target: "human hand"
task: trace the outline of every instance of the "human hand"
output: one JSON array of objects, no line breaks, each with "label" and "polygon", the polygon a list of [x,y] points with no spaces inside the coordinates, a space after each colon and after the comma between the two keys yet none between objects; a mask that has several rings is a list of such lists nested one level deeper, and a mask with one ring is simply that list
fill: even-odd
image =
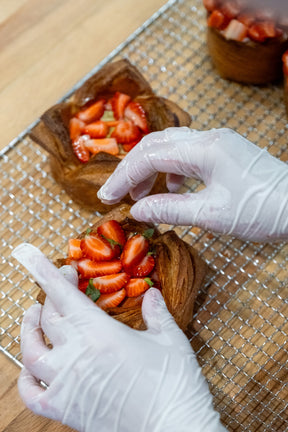
[{"label": "human hand", "polygon": [[[77,274],[72,267],[66,266],[59,270],[45,258],[39,250],[29,244],[22,244],[13,251],[13,256],[29,270],[47,294],[44,307],[38,304],[34,305],[25,313],[21,334],[21,343],[24,367],[18,381],[20,394],[26,406],[36,413],[62,422],[80,431],[93,432],[97,430],[104,432],[165,431],[224,432],[225,428],[220,423],[218,415],[212,406],[212,398],[189,342],[167,310],[162,296],[159,290],[152,288],[145,294],[142,310],[148,331],[137,331],[111,318],[77,288]],[[51,350],[44,344],[42,329],[54,346]],[[40,380],[47,384],[47,390],[39,385]]]},{"label": "human hand", "polygon": [[[170,128],[163,131],[152,133],[144,137],[140,143],[129,152],[111,176],[98,192],[99,199],[106,204],[114,204],[129,192],[133,199],[140,200],[131,208],[131,213],[135,219],[148,222],[181,225],[194,225],[216,232],[256,241],[269,241],[288,238],[288,168],[286,164],[270,155],[267,151],[261,149],[230,129],[216,129],[201,132],[185,128]],[[202,180],[207,187],[196,193],[175,194],[186,177]],[[144,198],[150,191],[158,172],[167,173],[167,188],[172,193],[153,195]]]}]

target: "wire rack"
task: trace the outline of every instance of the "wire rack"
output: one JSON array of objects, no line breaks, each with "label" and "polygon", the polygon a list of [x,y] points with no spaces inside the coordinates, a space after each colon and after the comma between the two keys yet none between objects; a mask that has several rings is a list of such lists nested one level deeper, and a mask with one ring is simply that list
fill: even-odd
[{"label": "wire rack", "polygon": [[[288,343],[288,293],[287,244],[270,245],[243,242],[231,237],[217,236],[197,228],[173,227],[183,239],[196,248],[209,265],[211,272],[197,299],[194,318],[190,328],[191,342],[213,394],[215,406],[229,431],[288,431]],[[205,44],[205,13],[201,0],[171,0],[123,43],[62,99],[69,97],[81,83],[108,61],[126,57],[142,71],[157,94],[169,98],[191,113],[193,119],[192,128],[203,130],[223,126],[232,128],[286,163],[288,159],[287,130],[282,87],[272,85],[264,87],[244,86],[219,79],[212,66]],[[21,367],[21,357],[19,341],[20,325],[24,311],[35,302],[37,289],[32,279],[11,257],[11,250],[23,241],[37,245],[51,260],[66,249],[67,239],[76,232],[81,232],[101,215],[86,212],[73,203],[54,181],[50,175],[46,154],[28,138],[28,128],[1,153],[1,184],[0,234],[2,250],[1,257],[0,326],[1,350]],[[185,191],[193,191],[202,186],[191,180],[185,184]]]}]

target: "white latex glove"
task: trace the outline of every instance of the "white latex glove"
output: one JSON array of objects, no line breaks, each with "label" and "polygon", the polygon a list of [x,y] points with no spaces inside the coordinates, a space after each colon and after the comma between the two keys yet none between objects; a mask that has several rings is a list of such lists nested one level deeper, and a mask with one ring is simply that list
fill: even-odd
[{"label": "white latex glove", "polygon": [[[288,238],[288,166],[230,129],[217,129],[199,132],[188,128],[169,128],[164,131],[152,133],[144,137],[140,143],[129,152],[111,176],[98,192],[98,196],[105,204],[114,204],[129,192],[134,200],[139,200],[132,208],[131,213],[135,219],[149,222],[182,225],[196,225],[205,229],[220,233],[233,235],[243,239],[258,241],[269,241]],[[150,190],[157,172],[168,173],[167,185],[170,192],[176,192],[186,177],[202,180],[207,187],[196,193],[178,194],[174,193],[153,195],[143,198]]]},{"label": "white latex glove", "polygon": [[[152,288],[146,293],[143,303],[143,316],[148,327],[148,331],[136,331],[110,317],[76,288],[76,271],[67,265],[60,271],[44,257],[40,251],[31,245],[23,244],[14,249],[13,256],[29,270],[48,295],[44,307],[38,304],[34,305],[26,312],[22,326],[21,339],[24,366],[19,379],[19,390],[24,403],[35,413],[60,421],[80,431],[138,432],[176,432],[222,432],[226,430],[220,423],[218,413],[212,408],[212,397],[188,340],[167,310],[160,291]],[[53,343],[53,349],[49,349],[44,343],[41,328]],[[39,384],[40,379],[48,385],[48,389],[42,388]]]}]

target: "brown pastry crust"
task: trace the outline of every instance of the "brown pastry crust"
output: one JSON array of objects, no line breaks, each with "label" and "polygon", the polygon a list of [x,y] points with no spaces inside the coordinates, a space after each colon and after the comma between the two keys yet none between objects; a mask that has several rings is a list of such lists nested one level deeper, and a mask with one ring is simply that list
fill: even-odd
[{"label": "brown pastry crust", "polygon": [[[73,151],[69,134],[69,120],[77,112],[92,101],[98,98],[110,99],[116,91],[126,93],[141,104],[146,114],[149,128],[151,132],[175,126],[189,126],[191,122],[190,115],[184,111],[172,101],[156,96],[148,83],[136,68],[127,60],[123,59],[116,62],[107,64],[80,87],[69,101],[55,105],[49,109],[41,116],[41,121],[30,131],[30,137],[49,153],[51,171],[54,178],[75,202],[86,209],[103,213],[109,211],[112,207],[101,203],[97,197],[97,192],[114,171],[122,157],[115,156],[105,153],[95,154],[85,165],[78,160]],[[164,174],[159,174],[151,193],[167,192]],[[125,196],[122,201],[132,204],[131,196]]]},{"label": "brown pastry crust", "polygon": [[268,83],[282,79],[282,62],[281,58],[283,53],[288,49],[288,40],[281,38],[275,38],[262,43],[247,41],[240,42],[232,40],[228,40],[222,35],[220,31],[214,28],[207,27],[207,42],[208,48],[212,61],[220,76],[223,78],[242,83],[259,85]]},{"label": "brown pastry crust", "polygon": [[[155,246],[156,252],[156,269],[161,285],[162,293],[168,309],[181,329],[185,331],[192,318],[195,299],[205,277],[207,269],[205,262],[201,259],[193,248],[177,236],[174,231],[168,231],[162,234],[156,229],[150,242]],[[141,308],[143,295],[138,297],[126,299],[120,306],[106,310],[111,316],[135,329],[144,330],[146,327],[142,317]],[[130,215],[130,207],[124,204],[113,210],[97,221],[91,228],[94,230],[106,220],[114,219],[118,221],[126,233],[135,232],[143,232],[148,228],[154,227],[153,225],[135,221]],[[43,304],[45,299],[45,294],[41,289],[36,300]],[[59,267],[65,263],[65,259],[59,259],[55,264]],[[84,233],[78,237],[81,238],[86,234]]]}]

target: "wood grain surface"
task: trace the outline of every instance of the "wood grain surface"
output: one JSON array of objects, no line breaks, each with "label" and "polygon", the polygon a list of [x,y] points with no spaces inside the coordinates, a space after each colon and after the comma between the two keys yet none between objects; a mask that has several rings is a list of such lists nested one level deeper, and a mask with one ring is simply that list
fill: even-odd
[{"label": "wood grain surface", "polygon": [[[164,4],[166,0],[145,0],[145,2],[137,2],[137,8],[134,0],[84,0],[80,1],[66,0],[0,0],[0,67],[1,71],[0,88],[2,108],[0,112],[0,126],[1,134],[0,149],[2,149],[45,110],[63,96],[80,79],[84,76]],[[17,385],[17,378],[19,374],[19,368],[1,352],[0,357],[0,431],[10,432],[67,431],[71,429],[52,421],[36,416],[26,409],[18,394]]]}]

